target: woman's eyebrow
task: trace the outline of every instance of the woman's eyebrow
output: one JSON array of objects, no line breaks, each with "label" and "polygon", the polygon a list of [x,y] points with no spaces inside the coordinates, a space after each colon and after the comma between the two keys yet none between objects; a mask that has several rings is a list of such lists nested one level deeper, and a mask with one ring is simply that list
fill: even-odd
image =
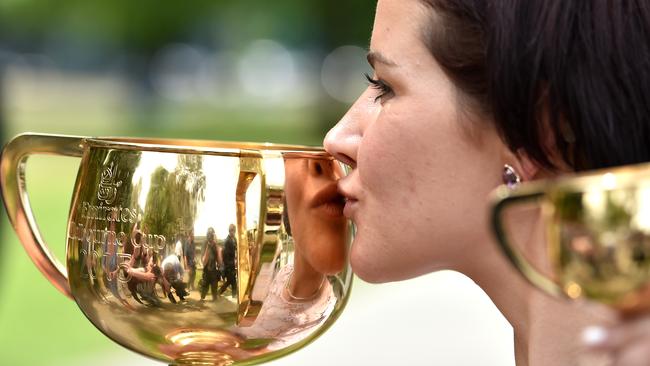
[{"label": "woman's eyebrow", "polygon": [[374,68],[376,62],[384,64],[388,66],[397,66],[397,64],[393,61],[389,59],[385,56],[379,52],[375,51],[370,51],[367,55],[367,60],[370,65]]}]

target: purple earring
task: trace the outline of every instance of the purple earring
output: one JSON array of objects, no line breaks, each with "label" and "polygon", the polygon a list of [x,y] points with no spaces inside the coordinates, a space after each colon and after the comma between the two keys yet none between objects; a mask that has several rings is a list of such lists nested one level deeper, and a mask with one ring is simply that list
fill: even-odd
[{"label": "purple earring", "polygon": [[517,187],[521,182],[521,179],[512,166],[505,164],[504,167],[502,175],[502,179],[504,184],[509,188],[513,189]]}]

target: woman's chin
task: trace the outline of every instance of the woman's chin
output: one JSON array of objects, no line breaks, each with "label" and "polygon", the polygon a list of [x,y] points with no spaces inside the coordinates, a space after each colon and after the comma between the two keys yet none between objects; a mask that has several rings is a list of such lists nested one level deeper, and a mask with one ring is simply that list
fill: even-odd
[{"label": "woman's chin", "polygon": [[345,255],[344,253],[341,253],[340,257],[335,258],[325,262],[326,263],[320,263],[317,265],[312,265],[316,271],[327,276],[331,276],[339,274],[343,269],[345,265],[344,261]]},{"label": "woman's chin", "polygon": [[392,281],[395,280],[389,277],[390,272],[382,269],[380,264],[381,260],[377,260],[361,253],[358,249],[357,251],[354,243],[350,255],[350,262],[352,270],[359,278],[366,282],[378,284]]},{"label": "woman's chin", "polygon": [[356,237],[351,249],[350,256],[350,264],[353,272],[361,279],[366,282],[375,284],[407,280],[413,278],[438,270],[437,268],[431,268],[420,263],[410,263],[393,259],[392,255],[387,253],[383,253],[379,256],[374,246],[370,252],[364,250],[363,244],[356,241],[358,237]]}]

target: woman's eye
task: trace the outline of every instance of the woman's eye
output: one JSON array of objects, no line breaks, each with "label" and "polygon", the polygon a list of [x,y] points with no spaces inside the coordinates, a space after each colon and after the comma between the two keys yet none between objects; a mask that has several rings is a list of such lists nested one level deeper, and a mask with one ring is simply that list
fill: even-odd
[{"label": "woman's eye", "polygon": [[393,93],[392,88],[381,79],[375,79],[367,74],[364,74],[370,86],[378,91],[378,95],[375,98],[375,102],[382,101],[385,97],[390,95]]}]

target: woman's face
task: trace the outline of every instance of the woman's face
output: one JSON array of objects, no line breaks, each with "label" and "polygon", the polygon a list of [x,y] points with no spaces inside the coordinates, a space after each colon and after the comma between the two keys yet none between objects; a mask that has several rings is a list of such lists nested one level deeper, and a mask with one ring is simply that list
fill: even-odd
[{"label": "woman's face", "polygon": [[287,158],[285,162],[286,181],[285,186],[286,203],[292,236],[299,256],[306,261],[316,271],[323,274],[332,275],[342,270],[346,256],[347,223],[343,213],[343,200],[337,189],[337,181],[342,177],[342,171],[339,164],[331,160],[326,160],[299,158]]},{"label": "woman's face", "polygon": [[339,159],[350,164],[354,170],[339,182],[339,189],[348,199],[344,213],[356,223],[357,231],[351,254],[352,267],[361,278],[374,283],[404,279],[441,269],[459,269],[479,260],[487,242],[487,196],[492,189],[501,183],[504,146],[489,121],[472,113],[464,106],[458,91],[444,73],[422,41],[426,25],[436,21],[433,11],[416,0],[379,0],[368,58],[374,70],[373,78],[390,87],[382,92],[371,84],[334,128],[328,134],[324,142],[326,149]]}]

